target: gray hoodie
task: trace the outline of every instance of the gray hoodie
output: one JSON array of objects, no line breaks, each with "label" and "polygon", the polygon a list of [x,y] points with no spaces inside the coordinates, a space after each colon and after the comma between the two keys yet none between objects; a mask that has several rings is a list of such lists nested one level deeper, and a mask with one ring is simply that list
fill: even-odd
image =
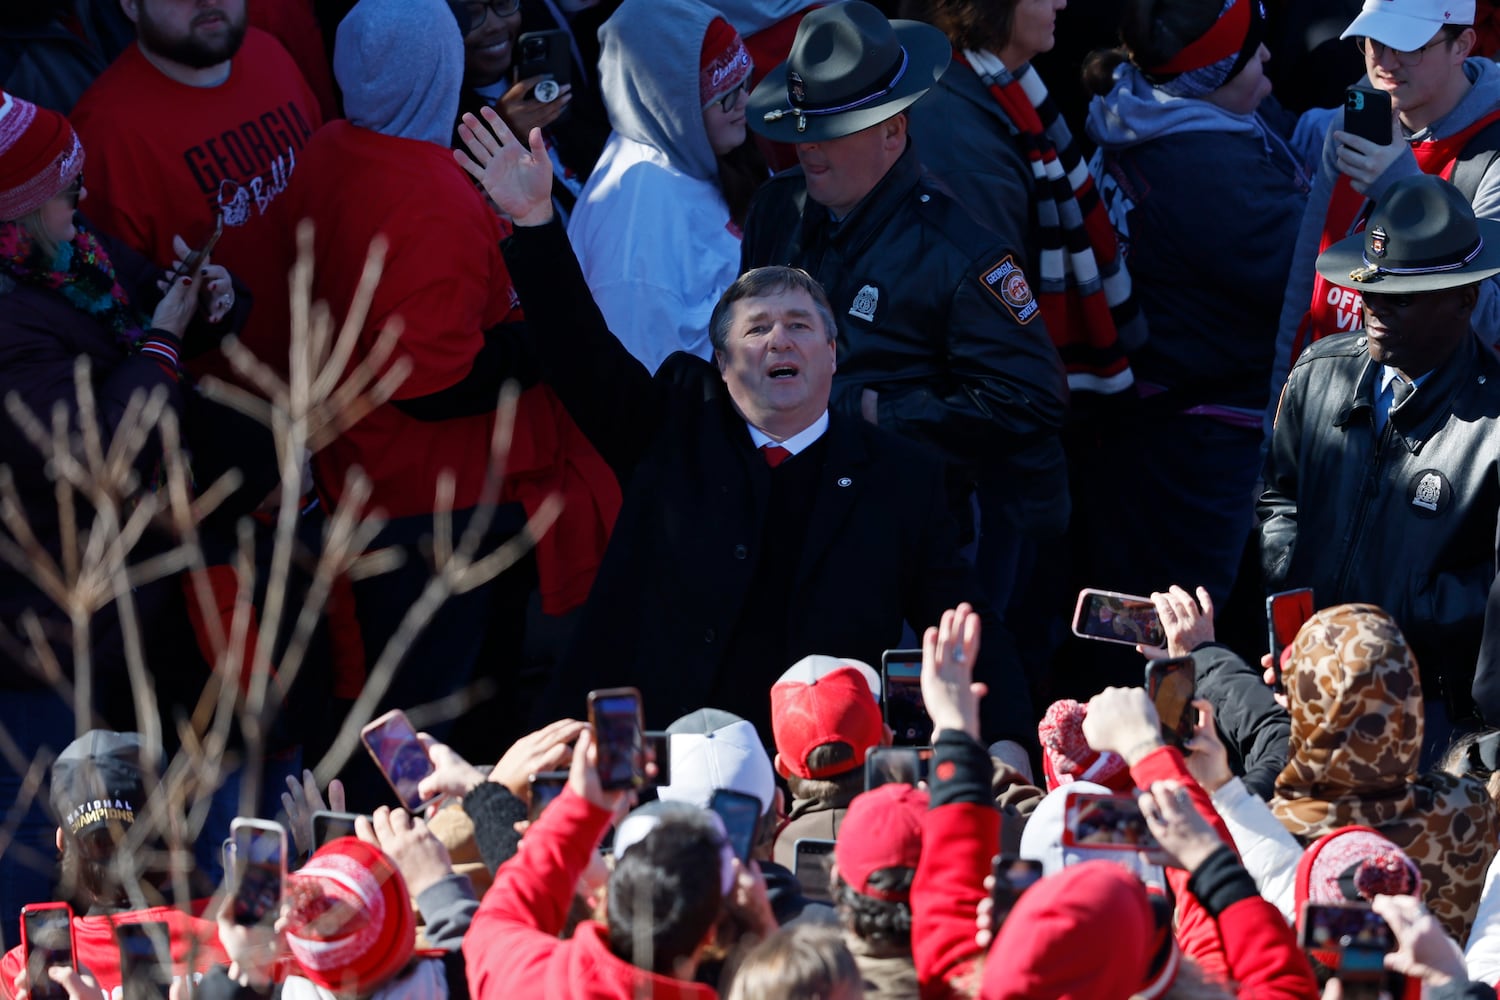
[{"label": "gray hoodie", "polygon": [[454,16],[444,0],[359,0],[337,28],[333,70],[343,94],[346,117],[355,125],[390,136],[429,141],[448,148],[457,115],[464,63],[463,39]]},{"label": "gray hoodie", "polygon": [[682,172],[703,181],[717,177],[717,164],[704,127],[699,96],[699,60],[706,29],[718,12],[697,0],[625,0],[599,29],[601,48],[599,65],[604,101],[612,129],[623,136],[658,149]]}]

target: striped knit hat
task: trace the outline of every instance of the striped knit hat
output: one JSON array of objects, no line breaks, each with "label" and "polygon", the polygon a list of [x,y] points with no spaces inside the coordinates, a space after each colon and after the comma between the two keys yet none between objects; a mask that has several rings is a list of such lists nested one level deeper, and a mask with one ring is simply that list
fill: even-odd
[{"label": "striped knit hat", "polygon": [[38,209],[62,191],[83,171],[84,157],[82,146],[65,117],[4,92],[0,90],[0,221],[17,220]]}]

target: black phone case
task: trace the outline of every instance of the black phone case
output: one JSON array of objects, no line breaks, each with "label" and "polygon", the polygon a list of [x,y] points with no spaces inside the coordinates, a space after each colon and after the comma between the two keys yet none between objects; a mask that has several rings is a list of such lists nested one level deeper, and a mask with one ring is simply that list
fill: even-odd
[{"label": "black phone case", "polygon": [[1390,145],[1393,140],[1391,118],[1392,108],[1390,96],[1387,92],[1366,87],[1350,87],[1346,92],[1343,127],[1344,131],[1380,145]]}]

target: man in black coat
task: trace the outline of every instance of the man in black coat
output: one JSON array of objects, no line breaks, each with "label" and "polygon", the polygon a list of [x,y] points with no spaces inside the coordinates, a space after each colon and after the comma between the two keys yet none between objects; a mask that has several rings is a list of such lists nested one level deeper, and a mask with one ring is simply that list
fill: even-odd
[{"label": "man in black coat", "polygon": [[[808,274],[789,268],[763,268],[743,276],[721,297],[710,324],[717,366],[685,354],[670,356],[654,378],[608,333],[551,207],[551,168],[520,145],[496,114],[485,110],[487,129],[470,116],[459,132],[473,155],[459,159],[517,226],[504,251],[537,342],[545,376],[581,428],[619,475],[627,493],[616,529],[562,673],[562,683],[580,693],[587,687],[631,683],[641,688],[648,723],[662,723],[708,703],[753,720],[769,744],[769,688],[787,665],[812,652],[873,660],[900,641],[903,619],[919,632],[976,591],[972,570],[959,558],[939,464],[925,452],[851,416],[828,412],[835,359],[835,327],[826,297]],[[1001,625],[990,617],[979,674],[992,688],[986,735],[996,740],[1026,740],[1035,729],[1026,689]]]}]

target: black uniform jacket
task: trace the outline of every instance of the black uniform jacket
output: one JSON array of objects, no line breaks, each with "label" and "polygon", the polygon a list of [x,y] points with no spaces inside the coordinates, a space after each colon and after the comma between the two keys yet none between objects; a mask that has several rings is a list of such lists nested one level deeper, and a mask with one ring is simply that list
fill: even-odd
[{"label": "black uniform jacket", "polygon": [[[768,524],[771,475],[713,364],[685,354],[673,355],[654,377],[613,338],[591,297],[560,225],[517,229],[505,246],[506,259],[541,354],[545,376],[582,430],[616,471],[626,490],[623,509],[558,682],[570,696],[592,687],[631,684],[641,688],[648,724],[657,727],[708,704],[755,720],[769,740],[769,688],[778,676],[804,654],[823,653],[879,663],[882,650],[900,645],[903,619],[920,632],[961,600],[979,603],[972,569],[959,557],[939,463],[924,451],[857,419],[837,413],[809,457],[822,459],[806,478],[812,492],[793,505],[806,515]],[[1028,742],[1035,725],[1010,638],[999,619],[987,614],[977,675],[992,686],[985,713],[985,736]],[[760,559],[789,534],[797,539],[784,577],[757,580]]]}]

